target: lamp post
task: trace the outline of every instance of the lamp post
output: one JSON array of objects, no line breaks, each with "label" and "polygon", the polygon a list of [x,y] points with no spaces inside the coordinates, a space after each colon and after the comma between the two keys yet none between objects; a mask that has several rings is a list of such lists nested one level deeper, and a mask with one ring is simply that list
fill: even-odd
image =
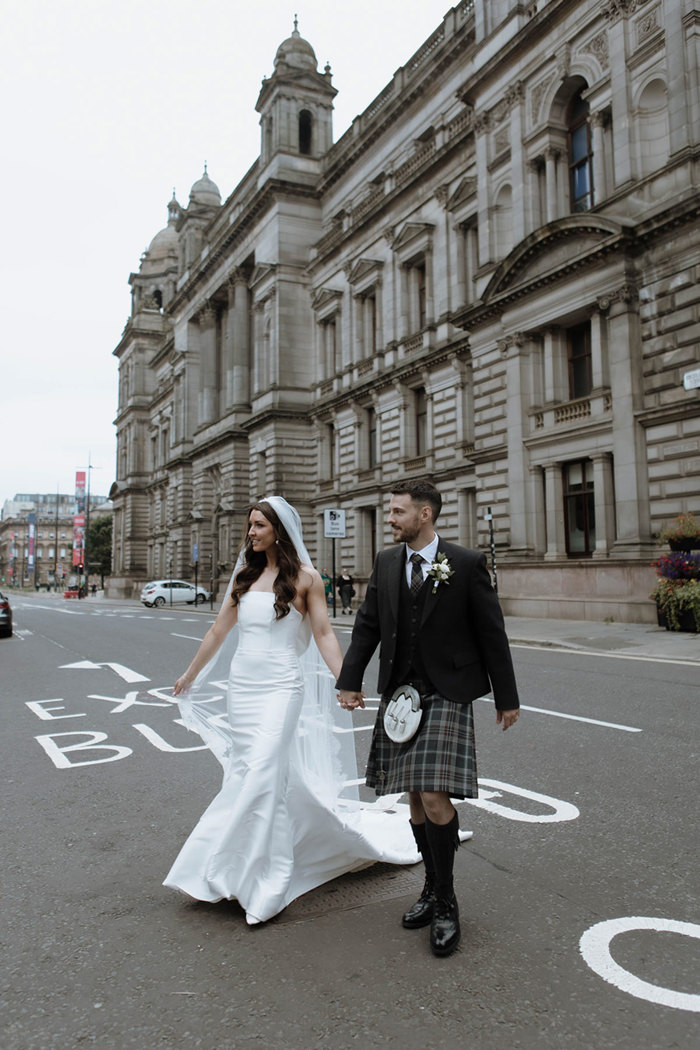
[{"label": "lamp post", "polygon": [[83,554],[85,574],[85,596],[87,599],[89,584],[89,538],[90,516],[90,474],[92,467],[90,462],[91,456],[90,452],[88,456],[87,481],[86,508],[86,518],[84,544]]},{"label": "lamp post", "polygon": [[54,537],[55,541],[54,552],[54,566],[53,570],[54,582],[54,591],[58,590],[57,581],[58,549],[59,510],[59,487],[57,484],[56,500],[55,523],[55,530]]}]

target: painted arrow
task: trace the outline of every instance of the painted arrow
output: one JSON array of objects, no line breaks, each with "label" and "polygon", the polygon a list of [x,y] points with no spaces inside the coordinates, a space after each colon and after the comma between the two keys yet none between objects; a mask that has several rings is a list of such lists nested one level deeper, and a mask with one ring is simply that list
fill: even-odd
[{"label": "painted arrow", "polygon": [[81,669],[98,670],[106,667],[110,668],[125,681],[130,683],[137,682],[145,682],[151,679],[138,673],[130,669],[119,663],[113,662],[105,662],[97,663],[87,660],[65,665],[61,665],[60,669]]}]

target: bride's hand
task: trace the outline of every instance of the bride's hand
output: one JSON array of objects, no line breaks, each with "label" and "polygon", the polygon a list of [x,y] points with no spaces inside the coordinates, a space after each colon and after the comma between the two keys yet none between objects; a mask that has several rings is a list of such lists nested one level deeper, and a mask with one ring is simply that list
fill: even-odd
[{"label": "bride's hand", "polygon": [[186,675],[182,675],[176,682],[173,688],[173,695],[176,697],[182,693],[187,692],[193,682]]}]

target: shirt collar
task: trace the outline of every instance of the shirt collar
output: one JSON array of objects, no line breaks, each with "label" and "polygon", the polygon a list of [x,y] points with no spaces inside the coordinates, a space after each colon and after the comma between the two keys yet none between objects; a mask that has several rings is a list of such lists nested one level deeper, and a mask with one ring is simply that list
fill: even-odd
[{"label": "shirt collar", "polygon": [[408,561],[413,553],[418,553],[428,564],[432,564],[436,556],[439,540],[437,533],[431,542],[419,551],[415,551],[407,544],[405,544],[406,552],[406,558]]}]

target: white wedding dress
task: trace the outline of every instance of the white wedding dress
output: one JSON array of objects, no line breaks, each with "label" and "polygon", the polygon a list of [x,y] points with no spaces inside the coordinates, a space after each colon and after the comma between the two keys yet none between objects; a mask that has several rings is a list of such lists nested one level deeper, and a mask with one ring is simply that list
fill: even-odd
[{"label": "white wedding dress", "polygon": [[[300,657],[308,640],[308,625],[293,605],[285,617],[275,620],[273,593],[248,590],[239,601],[238,644],[231,663],[226,696],[227,712],[208,718],[216,730],[214,741],[207,740],[224,767],[223,785],[182,848],[164,883],[202,901],[239,900],[250,924],[270,919],[303,893],[342,874],[378,860],[402,865],[420,860],[411,832],[407,806],[402,814],[386,811],[396,798],[369,805],[339,795],[340,785],[323,767],[332,763],[332,755],[320,755],[312,721],[299,718],[311,688],[309,673],[304,674]],[[325,714],[326,741],[334,742]]]}]

